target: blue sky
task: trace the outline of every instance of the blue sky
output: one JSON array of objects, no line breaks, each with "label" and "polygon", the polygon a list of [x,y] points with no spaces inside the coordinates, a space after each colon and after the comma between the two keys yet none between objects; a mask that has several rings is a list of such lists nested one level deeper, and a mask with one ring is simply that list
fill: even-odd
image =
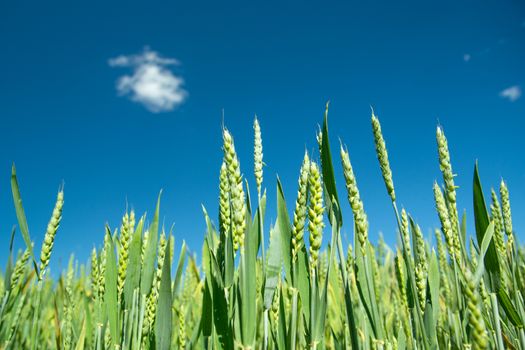
[{"label": "blue sky", "polygon": [[[10,229],[16,222],[9,183],[11,163],[16,162],[30,231],[39,248],[59,185],[65,184],[64,216],[53,254],[54,266],[65,266],[70,252],[85,261],[92,247],[102,241],[105,221],[115,228],[128,203],[139,213],[152,210],[158,191],[163,188],[162,216],[167,228],[173,223],[178,248],[183,239],[199,254],[205,227],[200,206],[204,204],[214,219],[217,215],[218,173],[221,161],[221,117],[234,136],[243,172],[254,188],[252,153],[253,117],[258,114],[263,134],[266,184],[270,204],[275,202],[275,174],[282,179],[290,209],[295,199],[296,183],[304,149],[316,151],[315,129],[322,120],[325,101],[331,100],[330,127],[333,146],[341,138],[348,146],[369,220],[373,241],[381,230],[388,242],[395,243],[395,225],[375,156],[370,124],[370,105],[381,120],[390,155],[399,204],[407,208],[427,232],[438,225],[432,198],[432,181],[440,179],[435,142],[435,126],[441,123],[448,138],[459,189],[459,207],[470,211],[473,164],[478,159],[486,192],[504,176],[511,191],[515,230],[523,238],[525,201],[525,159],[523,152],[525,67],[525,6],[519,1],[478,1],[264,2],[102,2],[77,3],[65,2],[1,2],[0,7],[0,68],[0,232],[0,259],[5,260]],[[274,205],[270,205],[267,221],[275,221]],[[337,158],[338,182],[342,184],[341,168]],[[343,230],[351,237],[349,225]],[[23,244],[17,237],[17,248]]]}]

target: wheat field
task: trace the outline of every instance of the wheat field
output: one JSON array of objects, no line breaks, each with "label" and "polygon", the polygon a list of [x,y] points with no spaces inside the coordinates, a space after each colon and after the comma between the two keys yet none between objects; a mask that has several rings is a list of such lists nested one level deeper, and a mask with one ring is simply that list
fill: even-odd
[{"label": "wheat field", "polygon": [[[251,198],[231,133],[223,129],[223,164],[216,172],[220,180],[218,195],[219,218],[210,218],[203,207],[203,219],[207,227],[201,247],[191,247],[202,253],[199,259],[189,253],[185,244],[176,249],[173,234],[160,228],[161,195],[152,218],[126,210],[120,227],[107,227],[89,261],[83,263],[71,258],[67,269],[55,277],[48,274],[55,238],[59,240],[62,208],[68,195],[60,188],[43,242],[31,242],[14,165],[10,183],[18,222],[15,234],[23,236],[26,248],[16,253],[9,246],[9,259],[0,277],[0,349],[328,349],[525,349],[524,317],[525,251],[518,243],[513,230],[509,191],[504,181],[489,192],[483,191],[476,165],[473,180],[473,212],[468,213],[475,225],[467,228],[466,216],[459,213],[453,171],[446,137],[441,126],[436,130],[437,158],[443,176],[433,185],[436,214],[441,224],[431,241],[426,237],[407,209],[398,208],[394,180],[379,119],[372,112],[370,141],[374,141],[379,165],[377,175],[381,174],[397,225],[391,229],[398,242],[396,246],[389,246],[381,240],[375,244],[369,241],[369,222],[348,151],[344,144],[334,146],[329,143],[327,105],[322,128],[317,133],[318,150],[305,154],[299,173],[294,207],[287,208],[281,183],[277,183],[277,218],[267,218],[264,180],[263,141],[258,120],[254,120],[254,172],[257,197]],[[352,245],[343,246],[341,235],[344,220],[346,230],[354,233]],[[346,193],[337,193],[335,178],[345,183]],[[351,207],[351,216],[343,217],[341,206]]]}]

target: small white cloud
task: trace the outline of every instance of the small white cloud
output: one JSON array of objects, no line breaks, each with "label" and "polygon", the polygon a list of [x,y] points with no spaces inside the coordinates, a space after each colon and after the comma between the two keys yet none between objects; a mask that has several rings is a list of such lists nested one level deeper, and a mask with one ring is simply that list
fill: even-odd
[{"label": "small white cloud", "polygon": [[514,85],[503,90],[498,95],[502,98],[507,99],[512,102],[514,102],[520,98],[522,93],[521,89],[518,85]]},{"label": "small white cloud", "polygon": [[470,54],[466,53],[468,54],[464,54],[463,56],[463,60],[466,62],[469,62],[471,59],[472,58]]},{"label": "small white cloud", "polygon": [[127,56],[123,55],[110,59],[108,64],[112,67],[129,67],[133,68],[133,74],[121,76],[117,82],[117,90],[119,94],[129,96],[131,100],[141,103],[149,110],[155,113],[171,111],[183,103],[186,99],[188,94],[184,87],[184,81],[181,77],[174,74],[167,66],[180,64],[176,59],[162,57],[156,52],[146,48],[143,53],[136,55],[131,55]]}]

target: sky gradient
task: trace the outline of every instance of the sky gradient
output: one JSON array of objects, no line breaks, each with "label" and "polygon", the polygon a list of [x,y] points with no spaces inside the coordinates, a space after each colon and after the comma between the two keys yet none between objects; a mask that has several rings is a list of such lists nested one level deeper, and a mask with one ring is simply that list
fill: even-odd
[{"label": "sky gradient", "polygon": [[[432,196],[432,181],[440,179],[434,129],[441,124],[449,140],[454,172],[458,174],[458,207],[467,209],[470,221],[473,165],[477,158],[486,194],[504,177],[510,190],[515,230],[522,241],[525,237],[525,160],[522,135],[525,130],[525,64],[525,7],[521,1],[472,1],[272,2],[150,2],[146,5],[133,2],[92,2],[80,4],[65,1],[44,3],[1,2],[0,7],[0,68],[0,259],[4,265],[12,225],[16,224],[9,181],[11,166],[15,161],[31,235],[39,248],[60,184],[66,189],[63,221],[56,238],[52,268],[65,266],[71,252],[84,262],[93,246],[102,243],[105,222],[116,228],[127,204],[139,213],[152,212],[158,191],[163,188],[161,215],[167,229],[173,224],[178,250],[183,239],[199,256],[205,227],[200,204],[204,204],[213,218],[217,218],[218,174],[222,158],[221,131],[223,120],[234,136],[243,172],[254,191],[252,118],[257,114],[262,128],[265,163],[264,175],[269,204],[267,222],[275,222],[275,175],[281,177],[290,211],[295,200],[298,173],[305,148],[318,158],[315,131],[322,118],[326,100],[331,100],[329,118],[332,146],[336,149],[340,138],[348,147],[370,224],[372,242],[382,231],[388,243],[396,243],[395,223],[376,159],[370,123],[371,105],[381,121],[390,156],[399,205],[407,208],[428,235],[439,224]],[[340,198],[345,199],[339,157],[334,158]],[[348,205],[344,200],[345,238],[352,238]],[[17,232],[16,248],[24,247]],[[145,59],[145,53],[156,53],[156,58]]]}]

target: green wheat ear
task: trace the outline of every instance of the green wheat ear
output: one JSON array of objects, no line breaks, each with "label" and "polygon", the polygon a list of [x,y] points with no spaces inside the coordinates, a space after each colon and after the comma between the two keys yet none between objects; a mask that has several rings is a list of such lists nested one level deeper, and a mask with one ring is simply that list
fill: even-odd
[{"label": "green wheat ear", "polygon": [[310,167],[309,185],[310,195],[310,205],[308,210],[309,216],[309,229],[310,237],[309,235],[310,249],[310,267],[313,272],[316,269],[322,240],[322,233],[324,224],[323,219],[324,210],[323,203],[323,192],[319,168],[315,162],[311,162]]},{"label": "green wheat ear", "polygon": [[416,225],[415,232],[415,244],[417,252],[417,259],[415,269],[415,277],[417,292],[421,310],[425,309],[426,302],[428,266],[427,262],[425,242],[419,225]]},{"label": "green wheat ear", "polygon": [[99,275],[100,275],[98,259],[97,255],[96,248],[93,248],[91,255],[91,285],[93,296],[95,300],[98,298],[99,282]]},{"label": "green wheat ear", "polygon": [[272,329],[275,333],[276,332],[279,319],[279,307],[280,297],[281,285],[281,281],[279,280],[278,284],[276,287],[273,297],[271,307],[271,311],[270,315],[272,323]]},{"label": "green wheat ear", "polygon": [[261,131],[259,123],[257,117],[255,117],[254,122],[254,171],[257,188],[258,194],[260,197],[261,193],[261,188],[263,180],[263,147],[262,142]]},{"label": "green wheat ear", "polygon": [[343,168],[348,199],[353,213],[356,230],[362,253],[364,256],[366,253],[366,245],[368,238],[368,222],[363,203],[360,196],[356,180],[350,160],[348,151],[341,145],[340,152]]},{"label": "green wheat ear", "polygon": [[[257,215],[248,215],[248,194],[231,134],[224,130],[224,155],[220,174],[219,231],[208,218],[196,228],[205,227],[204,242],[195,252],[183,244],[179,255],[174,253],[174,237],[162,228],[157,243],[158,219],[145,232],[142,218],[135,231],[135,214],[126,210],[119,228],[111,232],[107,224],[103,245],[91,252],[91,263],[77,266],[72,255],[68,266],[53,280],[50,276],[50,257],[61,216],[63,194],[59,193],[42,245],[40,273],[32,263],[32,246],[14,172],[12,176],[13,196],[19,226],[27,249],[16,253],[16,261],[11,261],[14,247],[9,247],[9,260],[0,276],[0,350],[25,349],[63,349],[132,350],[217,348],[251,350],[300,349],[427,350],[442,349],[525,349],[525,333],[521,323],[525,317],[520,292],[525,288],[524,247],[514,240],[509,193],[506,182],[498,183],[499,189],[492,189],[489,214],[475,193],[475,214],[466,227],[456,222],[454,177],[443,131],[438,127],[437,138],[443,184],[433,183],[434,202],[440,223],[432,243],[405,209],[392,202],[399,236],[398,245],[388,248],[380,235],[377,245],[371,243],[372,232],[357,183],[348,150],[341,144],[341,174],[353,216],[348,225],[331,225],[331,243],[323,246],[325,185],[334,187],[329,144],[324,146],[324,173],[320,162],[312,162],[308,153],[302,159],[293,218],[288,217],[287,203],[280,182],[277,188],[277,220],[272,222],[268,255],[262,250],[263,225],[256,227]],[[487,261],[489,239],[478,243],[472,219],[485,220],[489,215],[494,229],[493,238],[500,267],[494,282]],[[384,142],[377,117],[373,116],[376,145],[380,165],[389,171]],[[257,147],[260,128],[254,120],[254,162],[262,166],[262,148]],[[247,233],[258,233],[249,237],[237,258],[229,239],[234,237],[239,250]],[[259,165],[254,164],[255,179],[261,189],[263,180]],[[142,251],[153,238],[156,242],[150,257]],[[145,295],[140,291],[144,280],[151,286]],[[437,244],[437,257],[432,244]]]},{"label": "green wheat ear", "polygon": [[220,172],[219,183],[219,216],[221,228],[223,233],[228,234],[230,231],[231,220],[230,199],[230,186],[228,178],[228,173],[227,168],[225,163],[223,162],[221,166]]},{"label": "green wheat ear", "polygon": [[65,296],[63,312],[65,316],[64,329],[65,327],[64,336],[64,349],[70,349],[72,343],[73,319],[74,297],[73,286],[74,272],[75,272],[73,264],[74,260],[73,254],[70,259],[66,276],[65,287]]},{"label": "green wheat ear", "polygon": [[452,231],[455,236],[459,237],[459,219],[456,202],[456,189],[457,187],[454,182],[455,175],[453,174],[447,140],[441,127],[437,126],[436,135],[438,149],[439,163],[440,169],[442,173],[445,186],[446,203],[450,220]]},{"label": "green wheat ear", "polygon": [[387,191],[393,203],[396,199],[393,180],[391,168],[390,167],[386,145],[382,133],[381,126],[379,120],[372,110],[372,115],[371,119],[374,138],[377,157],[379,162],[382,174],[387,190]]},{"label": "green wheat ear", "polygon": [[11,276],[11,280],[10,284],[11,290],[15,288],[17,286],[18,282],[23,275],[24,275],[27,263],[30,257],[30,253],[29,249],[26,249],[23,253],[21,257],[17,260]]},{"label": "green wheat ear", "polygon": [[395,259],[395,272],[398,286],[403,304],[404,305],[408,305],[408,302],[406,288],[406,284],[405,263],[401,252],[398,247]]},{"label": "green wheat ear", "polygon": [[408,256],[412,257],[411,243],[410,236],[409,228],[408,215],[405,209],[403,208],[402,207],[401,216],[401,234],[403,241],[403,242],[407,255]]},{"label": "green wheat ear", "polygon": [[438,257],[440,277],[440,281],[443,292],[445,299],[449,299],[451,295],[451,291],[449,282],[447,274],[448,270],[448,262],[446,250],[445,246],[442,239],[442,235],[440,230],[436,229],[435,234],[437,243]]},{"label": "green wheat ear", "polygon": [[469,270],[465,270],[466,285],[465,291],[467,303],[468,315],[468,323],[471,330],[470,335],[472,342],[472,349],[487,349],[488,347],[487,331],[481,309],[479,292],[472,275]]},{"label": "green wheat ear", "polygon": [[163,229],[159,238],[158,249],[157,266],[153,282],[152,289],[150,293],[147,298],[146,315],[145,321],[143,327],[143,334],[148,334],[151,332],[155,319],[157,308],[161,278],[163,266],[165,262],[165,252],[168,241],[165,233]]},{"label": "green wheat ear", "polygon": [[457,238],[453,231],[447,207],[443,193],[435,181],[433,187],[436,209],[442,226],[442,230],[445,237],[446,244],[450,255],[453,259],[459,259],[459,252]]},{"label": "green wheat ear", "polygon": [[513,233],[513,229],[511,212],[509,192],[508,188],[505,182],[501,179],[500,188],[500,193],[502,205],[503,219],[506,234],[510,237]]},{"label": "green wheat ear", "polygon": [[504,239],[504,227],[501,209],[497,194],[495,190],[491,188],[491,203],[490,207],[491,211],[491,218],[494,223],[494,240],[497,250],[503,258],[505,255],[505,251],[506,251]]},{"label": "green wheat ear", "polygon": [[50,220],[47,227],[45,235],[43,244],[41,249],[40,262],[40,271],[39,280],[43,279],[48,265],[53,247],[55,238],[62,216],[62,210],[64,202],[64,194],[62,188],[58,193],[54,209]]},{"label": "green wheat ear", "polygon": [[224,129],[223,136],[224,161],[227,165],[229,184],[230,182],[230,193],[233,211],[232,213],[233,223],[233,240],[234,250],[238,250],[244,243],[244,233],[246,225],[246,204],[242,176],[240,170],[240,166],[235,149],[233,138],[227,129]]},{"label": "green wheat ear", "polygon": [[147,228],[144,232],[142,239],[141,252],[141,261],[143,265],[144,261],[144,260],[146,252],[146,247],[148,246],[149,234],[150,234],[148,229]]},{"label": "green wheat ear", "polygon": [[132,228],[131,224],[130,215],[126,212],[122,219],[122,222],[120,230],[120,244],[118,252],[119,252],[118,267],[118,273],[117,286],[119,301],[123,290],[126,276],[127,266],[129,254],[129,249],[131,241],[132,235]]},{"label": "green wheat ear", "polygon": [[186,347],[186,334],[185,313],[185,309],[183,305],[181,305],[178,312],[179,330],[179,334],[178,341],[179,349],[185,349]]},{"label": "green wheat ear", "polygon": [[106,283],[107,253],[108,250],[111,246],[110,242],[112,238],[111,229],[107,224],[105,228],[106,233],[104,236],[104,243],[99,255],[99,280],[98,284],[99,292],[99,296],[100,300],[104,300],[105,294]]},{"label": "green wheat ear", "polygon": [[304,244],[304,230],[306,219],[307,209],[308,182],[310,170],[310,160],[306,151],[300,171],[300,174],[298,182],[298,192],[294,212],[292,230],[292,263],[296,261],[298,252],[299,252]]}]

